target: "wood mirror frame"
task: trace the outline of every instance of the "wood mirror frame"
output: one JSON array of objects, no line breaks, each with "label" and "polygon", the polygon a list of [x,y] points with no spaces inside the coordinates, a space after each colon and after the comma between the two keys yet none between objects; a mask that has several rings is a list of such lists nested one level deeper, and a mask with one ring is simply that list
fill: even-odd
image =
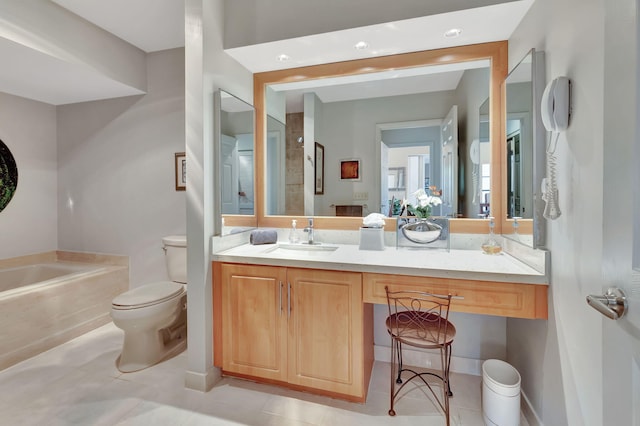
[{"label": "wood mirror frame", "polygon": [[[497,219],[495,233],[501,233],[501,219],[506,214],[502,193],[504,138],[505,96],[503,83],[506,77],[508,65],[507,50],[507,41],[494,42],[394,55],[258,73],[254,74],[254,106],[256,114],[256,126],[255,167],[256,185],[255,189],[257,225],[261,227],[289,228],[292,219],[298,219],[302,225],[305,216],[265,216],[265,197],[266,191],[265,164],[266,109],[265,100],[266,86],[270,84],[331,77],[353,75],[429,65],[438,65],[487,59],[491,62],[490,81],[490,107],[491,173],[491,214]],[[314,218],[314,226],[319,229],[358,230],[362,223],[362,217],[339,217],[319,216]],[[451,218],[450,223],[450,231],[454,233],[487,233],[489,228],[485,219],[461,219]],[[385,227],[386,231],[396,231],[396,219],[388,218]]]}]

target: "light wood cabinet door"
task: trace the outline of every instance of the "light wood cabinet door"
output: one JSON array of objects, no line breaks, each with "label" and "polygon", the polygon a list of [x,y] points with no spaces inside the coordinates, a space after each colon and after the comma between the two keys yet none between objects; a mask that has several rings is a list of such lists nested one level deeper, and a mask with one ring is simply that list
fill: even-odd
[{"label": "light wood cabinet door", "polygon": [[287,350],[286,269],[277,267],[228,264],[223,264],[221,268],[222,280],[222,298],[223,370],[241,374],[275,380],[286,381],[287,371]]},{"label": "light wood cabinet door", "polygon": [[293,384],[338,393],[359,396],[365,395],[363,380],[364,371],[362,281],[360,273],[288,268],[287,273],[288,283],[291,287],[291,312],[288,325],[289,332],[288,355],[288,381]]}]

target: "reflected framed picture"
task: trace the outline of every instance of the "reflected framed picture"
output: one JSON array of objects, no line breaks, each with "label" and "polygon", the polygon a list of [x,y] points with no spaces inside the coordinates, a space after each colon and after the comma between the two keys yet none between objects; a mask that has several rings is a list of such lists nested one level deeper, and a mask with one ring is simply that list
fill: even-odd
[{"label": "reflected framed picture", "polygon": [[324,146],[319,143],[315,142],[315,194],[324,194]]},{"label": "reflected framed picture", "polygon": [[340,161],[340,176],[341,180],[361,181],[361,159],[344,159]]},{"label": "reflected framed picture", "polygon": [[175,154],[175,191],[186,191],[186,157],[185,152],[179,152]]}]

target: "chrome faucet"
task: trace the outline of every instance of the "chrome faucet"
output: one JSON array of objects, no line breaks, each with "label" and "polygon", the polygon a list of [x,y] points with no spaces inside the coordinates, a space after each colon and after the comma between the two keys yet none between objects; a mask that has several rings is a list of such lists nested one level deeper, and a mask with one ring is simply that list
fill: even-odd
[{"label": "chrome faucet", "polygon": [[308,221],[308,226],[303,229],[304,232],[308,233],[308,244],[314,244],[314,233],[313,222],[313,218],[309,218]]}]

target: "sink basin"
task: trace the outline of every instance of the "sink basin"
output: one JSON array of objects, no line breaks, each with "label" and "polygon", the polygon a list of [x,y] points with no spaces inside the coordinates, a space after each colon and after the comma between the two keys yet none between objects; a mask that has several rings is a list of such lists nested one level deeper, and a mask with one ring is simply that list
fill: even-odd
[{"label": "sink basin", "polygon": [[298,254],[328,254],[333,252],[337,250],[338,246],[322,244],[302,244],[277,244],[276,246],[268,248],[264,253],[271,253],[275,254],[279,253],[286,254],[286,253],[291,254],[297,253]]}]

